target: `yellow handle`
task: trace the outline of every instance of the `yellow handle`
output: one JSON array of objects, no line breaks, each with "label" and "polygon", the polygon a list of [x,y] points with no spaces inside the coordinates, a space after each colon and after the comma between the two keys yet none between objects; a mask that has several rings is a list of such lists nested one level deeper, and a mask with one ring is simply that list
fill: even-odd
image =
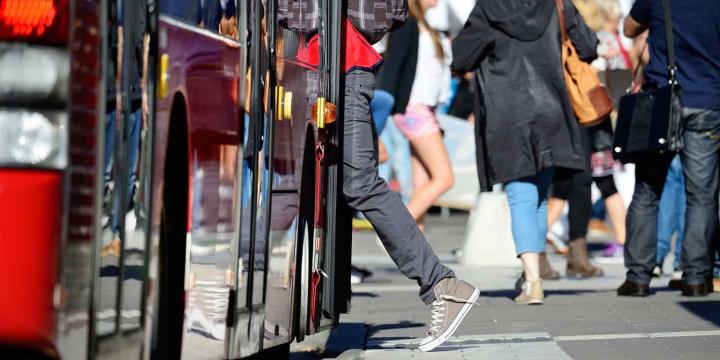
[{"label": "yellow handle", "polygon": [[317,127],[322,130],[325,126],[325,119],[326,99],[323,97],[318,97],[317,102],[317,110],[316,115]]},{"label": "yellow handle", "polygon": [[283,118],[286,120],[292,120],[292,105],[293,93],[289,91],[284,94],[282,113]]},{"label": "yellow handle", "polygon": [[168,88],[168,82],[169,74],[168,76],[169,60],[169,54],[162,54],[160,58],[158,89],[158,93],[159,97],[164,98],[167,96]]}]

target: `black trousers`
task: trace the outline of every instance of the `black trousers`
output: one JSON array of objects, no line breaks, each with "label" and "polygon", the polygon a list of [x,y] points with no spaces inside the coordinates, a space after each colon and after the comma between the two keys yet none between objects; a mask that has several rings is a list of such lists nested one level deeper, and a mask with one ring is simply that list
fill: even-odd
[{"label": "black trousers", "polygon": [[568,202],[569,209],[568,213],[569,229],[569,242],[586,236],[588,228],[588,224],[591,217],[592,208],[591,195],[591,186],[593,179],[589,171],[575,173],[570,179],[554,182],[552,190],[552,197],[562,199]]}]

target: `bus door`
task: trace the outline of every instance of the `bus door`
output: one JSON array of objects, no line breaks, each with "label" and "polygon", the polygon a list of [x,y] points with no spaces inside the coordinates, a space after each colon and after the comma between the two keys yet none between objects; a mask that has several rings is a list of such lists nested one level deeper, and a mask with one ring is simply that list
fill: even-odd
[{"label": "bus door", "polygon": [[327,234],[327,217],[335,211],[328,206],[327,195],[336,184],[328,182],[328,168],[334,151],[330,139],[334,126],[334,106],[328,99],[329,89],[333,81],[331,72],[332,64],[324,57],[331,53],[339,54],[339,45],[331,49],[327,40],[340,33],[340,27],[327,21],[330,1],[307,1],[308,6],[297,6],[303,1],[279,1],[274,14],[270,48],[275,50],[268,59],[271,65],[270,80],[273,91],[269,94],[273,104],[269,111],[274,124],[272,140],[272,170],[270,220],[268,239],[268,261],[265,303],[267,313],[265,343],[271,345],[295,339],[302,340],[304,336],[320,330],[325,313],[322,308],[324,283],[332,282],[325,268],[328,257],[325,246]]},{"label": "bus door", "polygon": [[[343,49],[344,32],[343,27],[343,2],[331,0],[321,0],[323,21],[328,30],[324,34],[321,57],[322,69],[326,77],[324,92],[327,103],[332,105],[325,108],[326,123],[330,123],[325,133],[326,156],[326,177],[327,191],[325,198],[326,217],[325,221],[326,239],[323,245],[325,254],[323,268],[328,280],[323,282],[322,316],[320,329],[339,324],[339,314],[348,312],[351,295],[350,278],[352,228],[351,223],[353,213],[344,199],[342,192],[342,151],[343,147],[342,136],[344,88]],[[334,113],[328,109],[338,109]]]},{"label": "bus door", "polygon": [[295,6],[292,15],[297,22],[288,19],[287,4],[300,1],[281,1],[247,0],[249,13],[260,15],[246,18],[246,36],[250,45],[246,86],[245,136],[242,157],[241,232],[238,263],[237,319],[230,356],[243,356],[302,338],[305,334],[317,331],[321,315],[320,302],[322,291],[321,280],[324,233],[324,197],[327,185],[324,181],[323,117],[318,124],[317,112],[325,109],[323,99],[328,80],[319,61],[324,33],[330,30],[317,28],[321,19],[318,7]]},{"label": "bus door", "polygon": [[104,147],[102,155],[102,191],[103,195],[101,221],[102,230],[96,244],[98,250],[97,275],[95,290],[95,335],[98,340],[96,350],[100,354],[115,353],[130,357],[139,357],[141,353],[143,319],[145,304],[147,246],[149,233],[149,187],[152,164],[151,123],[148,90],[150,39],[148,29],[148,4],[154,0],[107,0],[105,13],[106,27],[104,42],[104,81],[105,103],[100,105],[104,128]]}]

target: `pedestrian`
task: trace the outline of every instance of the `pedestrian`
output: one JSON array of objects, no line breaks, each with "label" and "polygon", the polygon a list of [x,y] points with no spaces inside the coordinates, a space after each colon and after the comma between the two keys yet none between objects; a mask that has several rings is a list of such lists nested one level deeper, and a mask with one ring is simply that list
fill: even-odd
[{"label": "pedestrian", "polygon": [[[547,193],[556,171],[580,171],[588,169],[580,140],[580,131],[568,97],[561,62],[559,18],[555,1],[529,0],[520,2],[499,0],[477,1],[464,28],[453,41],[453,68],[460,73],[475,71],[479,87],[475,102],[476,157],[480,186],[483,191],[490,191],[495,184],[504,184],[511,212],[512,232],[517,254],[521,260],[526,278],[523,291],[515,300],[518,304],[541,304],[544,298],[539,271],[539,254],[545,251],[545,238],[547,230]],[[598,41],[570,1],[564,1],[564,18],[568,34],[583,61],[590,62],[596,57],[595,48]]]},{"label": "pedestrian", "polygon": [[[420,297],[424,303],[431,306],[431,324],[427,336],[418,343],[420,351],[429,351],[445,342],[457,329],[479,295],[479,290],[466,282],[456,278],[455,273],[440,262],[399,196],[389,189],[386,182],[378,175],[378,160],[376,148],[377,135],[374,128],[370,107],[375,82],[374,73],[380,62],[380,57],[350,21],[345,21],[345,81],[344,116],[342,132],[343,140],[343,195],[352,209],[362,212],[374,227],[388,253],[404,275],[416,281],[420,287]],[[378,1],[400,9],[404,1]],[[348,7],[357,9],[364,1],[349,1]],[[376,17],[378,12],[361,14],[363,19]]]},{"label": "pedestrian", "polygon": [[[646,82],[644,89],[662,86],[669,82],[668,51],[674,51],[676,69],[672,69],[682,90],[682,118],[685,130],[683,136],[684,147],[681,153],[687,199],[685,232],[680,265],[683,272],[680,287],[684,296],[703,296],[712,290],[712,262],[711,241],[716,237],[718,218],[718,177],[720,136],[720,32],[716,30],[720,20],[720,2],[712,0],[659,1],[647,0],[636,0],[624,24],[624,35],[634,38],[649,28],[648,43],[650,58],[644,72]],[[647,296],[657,251],[658,204],[674,154],[666,153],[637,161],[636,166],[636,184],[633,199],[628,210],[628,232],[625,252],[626,280],[618,289],[618,296]],[[673,48],[668,50],[664,21],[664,4],[670,6],[667,10],[672,26]]]},{"label": "pedestrian", "polygon": [[622,16],[620,5],[617,0],[605,0],[598,3],[603,17],[603,27],[596,33],[600,42],[598,49],[598,59],[591,64],[600,71],[627,70],[631,70],[633,65],[631,56],[623,44],[621,36],[619,32],[619,26]]},{"label": "pedestrian", "polygon": [[409,0],[408,4],[411,16],[403,27],[390,36],[384,64],[379,75],[378,88],[390,93],[396,100],[393,112],[396,125],[410,142],[413,186],[413,192],[407,207],[413,217],[422,229],[426,212],[438,198],[452,186],[454,180],[450,160],[443,142],[440,128],[435,115],[435,108],[438,104],[449,101],[451,76],[450,69],[451,55],[450,42],[446,37],[429,26],[425,19],[425,11],[437,4],[437,0]]},{"label": "pedestrian", "polygon": [[[588,226],[592,213],[591,186],[594,179],[591,172],[587,170],[583,170],[563,177],[568,179],[555,182],[552,187],[551,198],[548,202],[548,224],[557,219],[550,216],[558,213],[554,208],[562,208],[566,200],[569,206],[568,213],[569,230],[568,235],[568,245],[569,251],[567,257],[566,273],[568,277],[590,278],[603,276],[604,272],[601,268],[594,266],[589,260],[587,240]],[[581,129],[581,143],[589,147],[587,129]],[[541,276],[548,273],[546,269],[550,266],[546,259],[541,264]],[[604,193],[610,191],[604,187],[604,183],[600,182],[600,186],[604,189]],[[589,160],[589,153],[583,149],[584,156]],[[541,254],[541,259],[545,257]]]}]

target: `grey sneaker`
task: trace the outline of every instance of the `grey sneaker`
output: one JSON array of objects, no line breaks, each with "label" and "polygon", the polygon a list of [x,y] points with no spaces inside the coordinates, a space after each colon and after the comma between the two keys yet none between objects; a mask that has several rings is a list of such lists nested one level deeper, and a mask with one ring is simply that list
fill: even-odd
[{"label": "grey sneaker", "polygon": [[446,341],[457,329],[462,321],[478,298],[480,291],[473,286],[466,282],[455,278],[447,278],[440,281],[435,287],[435,293],[436,299],[431,305],[431,314],[432,322],[428,332],[428,336],[421,341],[419,345],[419,350],[426,352],[432,350]]}]

